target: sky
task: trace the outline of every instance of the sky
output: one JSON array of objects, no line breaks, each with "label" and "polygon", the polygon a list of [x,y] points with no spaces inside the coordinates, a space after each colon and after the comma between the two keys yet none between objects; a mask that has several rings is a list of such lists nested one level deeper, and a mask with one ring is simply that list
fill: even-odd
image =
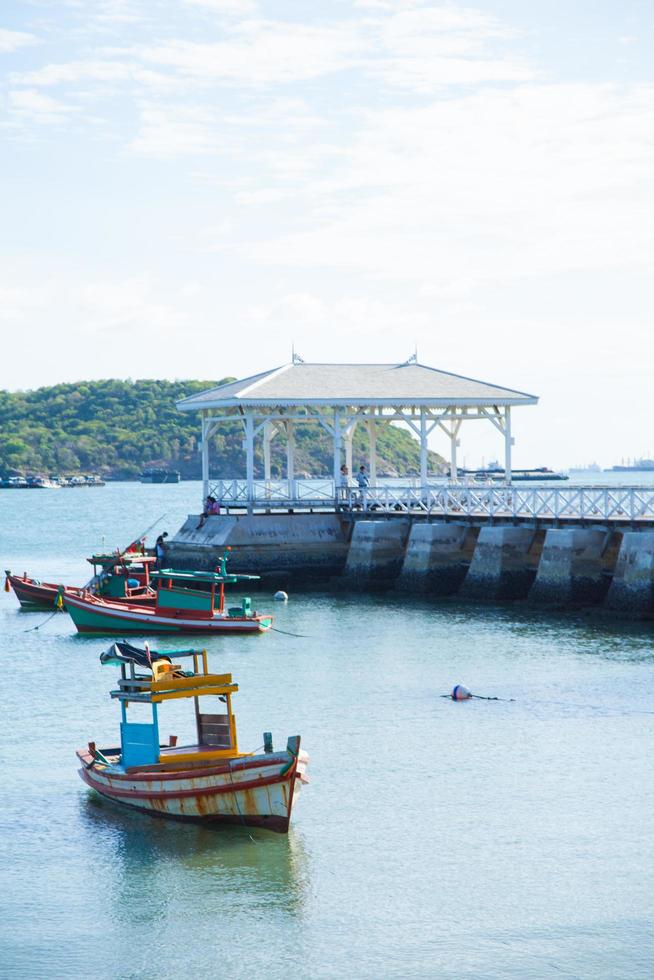
[{"label": "sky", "polygon": [[[421,363],[540,395],[540,405],[514,412],[515,465],[610,464],[654,452],[651,400],[653,340],[652,283],[654,225],[654,5],[648,0],[482,0],[472,4],[404,0],[6,0],[0,5],[0,387],[15,389],[104,377],[218,378],[251,374],[289,362],[293,345],[306,361],[400,363],[417,350]],[[461,452],[470,466],[501,453],[501,436],[481,422],[462,434]]]}]

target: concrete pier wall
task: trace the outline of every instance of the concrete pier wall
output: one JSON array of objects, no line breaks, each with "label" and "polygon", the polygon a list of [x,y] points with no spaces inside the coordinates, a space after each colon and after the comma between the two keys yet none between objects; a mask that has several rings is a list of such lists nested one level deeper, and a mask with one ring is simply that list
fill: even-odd
[{"label": "concrete pier wall", "polygon": [[235,572],[261,574],[264,584],[287,583],[301,588],[315,582],[328,589],[354,585],[365,591],[391,587],[435,597],[453,595],[476,600],[524,599],[546,605],[601,605],[603,609],[632,612],[648,616],[654,614],[654,529],[631,530],[630,526],[555,527],[459,520],[449,522],[430,519],[420,513],[377,516],[369,513],[289,513],[227,514],[211,517],[198,529],[199,518],[191,515],[169,543],[168,562],[178,568],[214,569],[227,546],[231,548],[230,568]]},{"label": "concrete pier wall", "polygon": [[403,565],[407,540],[409,536],[410,524],[408,519],[394,519],[390,520],[357,520],[354,526],[344,572],[344,584],[352,583],[373,589],[391,585],[397,578]]},{"label": "concrete pier wall", "polygon": [[472,599],[518,599],[526,597],[535,579],[545,532],[534,528],[509,526],[491,526],[481,528],[469,570],[460,591],[462,597]]},{"label": "concrete pier wall", "polygon": [[583,604],[597,604],[603,601],[609,588],[617,557],[622,535],[602,528],[553,528],[547,530],[535,580],[529,594],[529,601],[537,604],[554,605]]},{"label": "concrete pier wall", "polygon": [[244,515],[220,515],[209,517],[202,528],[198,529],[199,517],[191,515],[169,543],[168,560],[179,568],[213,569],[228,545],[232,550],[228,567],[234,572],[258,574],[273,581],[325,579],[342,573],[347,559],[352,525],[348,520],[336,514],[274,514]]},{"label": "concrete pier wall", "polygon": [[617,561],[613,578],[607,594],[605,604],[607,608],[619,611],[631,611],[643,614],[651,614],[654,610],[654,531],[633,531],[624,534]]},{"label": "concrete pier wall", "polygon": [[475,550],[479,529],[463,523],[414,523],[411,528],[403,565],[396,586],[402,591],[431,594],[437,596],[449,596],[457,593],[467,573]]}]

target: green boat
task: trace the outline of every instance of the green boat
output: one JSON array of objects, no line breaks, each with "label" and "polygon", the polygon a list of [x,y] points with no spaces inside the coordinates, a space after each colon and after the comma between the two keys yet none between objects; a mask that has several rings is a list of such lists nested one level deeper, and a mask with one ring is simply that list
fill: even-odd
[{"label": "green boat", "polygon": [[63,594],[64,604],[80,633],[107,634],[214,633],[261,633],[272,629],[273,615],[253,611],[251,597],[244,597],[238,605],[225,608],[225,586],[245,580],[249,582],[260,578],[255,575],[233,575],[226,572],[226,555],[216,572],[163,569],[151,574],[150,579],[156,590],[154,605],[147,606],[114,601],[88,593],[77,595]]}]

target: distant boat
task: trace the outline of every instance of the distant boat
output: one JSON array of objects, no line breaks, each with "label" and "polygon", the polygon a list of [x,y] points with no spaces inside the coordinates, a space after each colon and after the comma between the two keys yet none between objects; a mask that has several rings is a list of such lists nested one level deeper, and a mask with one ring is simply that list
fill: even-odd
[{"label": "distant boat", "polygon": [[589,472],[597,473],[602,472],[601,466],[595,462],[582,466],[571,467],[569,471],[571,473],[591,473]]},{"label": "distant boat", "polygon": [[72,488],[87,487],[96,487],[105,486],[105,482],[100,477],[93,475],[88,475],[84,476],[78,476],[62,479],[61,484],[63,486]]},{"label": "distant boat", "polygon": [[635,460],[630,463],[619,465],[615,465],[604,471],[607,472],[650,472],[654,471],[654,459],[642,458],[644,459]]},{"label": "distant boat", "polygon": [[49,489],[60,488],[61,484],[56,480],[41,476],[31,476],[26,478],[20,477],[11,477],[0,482],[0,487],[7,489]]},{"label": "distant boat", "polygon": [[[121,704],[120,745],[99,749],[94,741],[76,752],[81,764],[79,775],[88,786],[107,799],[151,815],[215,825],[219,823],[258,827],[281,833],[288,832],[293,804],[303,784],[308,782],[306,771],[310,757],[300,749],[300,736],[291,736],[285,748],[274,752],[271,733],[263,733],[263,752],[245,753],[239,751],[231,697],[239,690],[231,675],[209,673],[206,650],[182,650],[166,654],[117,643],[99,659],[105,664],[121,666],[117,689],[111,691],[111,697]],[[177,736],[171,736],[167,745],[160,744],[159,714],[169,700],[193,702],[195,735],[193,744],[177,745]],[[191,657],[193,670],[185,670],[173,661]],[[149,718],[132,717],[135,704],[148,711]]]},{"label": "distant boat", "polygon": [[95,475],[87,476],[60,477],[56,476],[45,477],[41,476],[19,477],[10,477],[0,481],[0,488],[7,489],[52,489],[64,487],[80,487],[103,486],[105,482]]},{"label": "distant boat", "polygon": [[[527,469],[512,469],[511,474],[511,482],[524,482],[528,481],[537,482],[565,481],[570,478],[566,473],[556,472],[546,467]],[[505,478],[505,470],[500,467],[491,467],[477,470],[463,469],[458,470],[458,476],[469,476],[480,482],[490,481],[495,482],[503,482]],[[451,477],[451,471],[448,471],[448,477]]]},{"label": "distant boat", "polygon": [[179,471],[162,469],[149,469],[141,473],[140,478],[141,483],[161,484],[170,483],[180,483],[181,475]]}]

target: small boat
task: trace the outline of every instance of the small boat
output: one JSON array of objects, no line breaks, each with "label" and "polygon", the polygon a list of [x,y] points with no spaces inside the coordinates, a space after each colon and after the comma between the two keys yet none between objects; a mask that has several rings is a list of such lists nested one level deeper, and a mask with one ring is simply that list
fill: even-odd
[{"label": "small boat", "polygon": [[[300,749],[300,736],[289,737],[285,750],[274,752],[271,733],[263,733],[264,752],[250,754],[239,752],[231,697],[239,690],[229,674],[209,674],[206,650],[171,651],[165,654],[137,648],[125,643],[117,643],[99,659],[106,664],[120,665],[118,688],[110,693],[121,704],[120,746],[98,749],[94,741],[76,752],[81,764],[79,774],[86,784],[107,799],[155,816],[213,824],[223,823],[265,828],[282,834],[288,831],[294,799],[307,779],[308,754]],[[193,699],[195,711],[196,744],[178,745],[176,736],[171,736],[168,745],[159,744],[159,709],[167,700]],[[151,706],[151,721],[130,720],[130,706],[143,703]],[[220,713],[208,713],[203,709],[209,696],[225,704]],[[192,658],[193,669],[185,672],[173,659]]]},{"label": "small boat", "polygon": [[140,483],[160,484],[169,483],[180,483],[181,475],[179,471],[153,468],[145,471],[140,474]]},{"label": "small boat", "polygon": [[252,609],[251,599],[245,596],[239,605],[225,609],[224,586],[243,580],[257,580],[259,575],[233,575],[226,572],[224,558],[218,572],[162,570],[152,573],[151,579],[157,587],[154,606],[131,603],[127,600],[121,603],[85,592],[80,595],[64,592],[63,601],[79,633],[111,634],[144,633],[148,634],[169,633],[261,633],[272,628],[273,617],[269,614],[261,614]]},{"label": "small boat", "polygon": [[42,581],[28,576],[25,571],[22,576],[12,574],[10,570],[5,570],[5,591],[13,590],[22,607],[29,609],[44,608],[51,609],[60,605],[59,598],[65,594],[80,595],[86,591],[109,598],[114,602],[153,605],[155,601],[155,593],[150,584],[150,568],[157,558],[138,551],[128,551],[120,553],[94,555],[87,559],[94,569],[93,577],[86,586],[77,587]]}]

